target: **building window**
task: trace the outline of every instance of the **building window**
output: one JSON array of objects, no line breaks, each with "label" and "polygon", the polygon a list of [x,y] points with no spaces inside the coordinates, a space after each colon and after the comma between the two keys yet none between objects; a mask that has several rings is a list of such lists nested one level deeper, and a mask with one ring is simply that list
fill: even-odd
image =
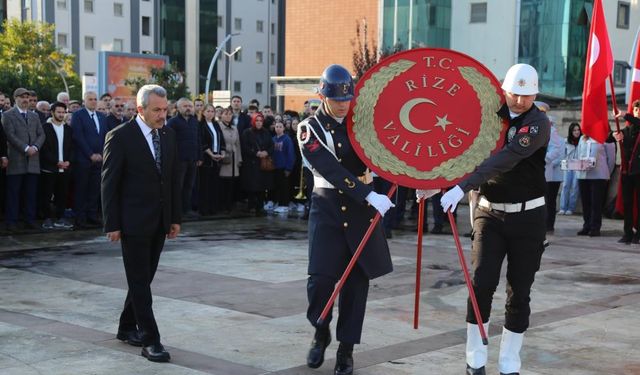
[{"label": "building window", "polygon": [[487,3],[485,2],[483,3],[471,3],[470,14],[470,23],[486,23],[487,19]]},{"label": "building window", "polygon": [[233,56],[235,62],[236,61],[241,62],[242,60],[242,50],[238,50]]},{"label": "building window", "polygon": [[223,26],[224,28],[223,23],[223,19],[222,15],[218,15],[216,16],[217,20],[217,23],[218,27],[222,28]]},{"label": "building window", "polygon": [[94,1],[92,0],[84,0],[84,11],[87,13],[93,13],[94,11]]},{"label": "building window", "polygon": [[256,94],[262,94],[263,85],[262,82],[256,82],[255,86],[255,90]]},{"label": "building window", "polygon": [[142,16],[142,35],[145,36],[150,36],[150,17],[146,16]]},{"label": "building window", "polygon": [[114,39],[113,47],[113,51],[123,51],[123,47],[124,43],[123,39]]},{"label": "building window", "polygon": [[56,5],[57,3],[57,8],[61,10],[66,10],[67,8],[67,0],[57,0]]},{"label": "building window", "polygon": [[233,88],[235,93],[236,92],[241,92],[241,81],[234,81]]},{"label": "building window", "polygon": [[617,20],[617,28],[628,29],[629,29],[629,24],[630,4],[627,2],[618,1]]},{"label": "building window", "polygon": [[275,35],[275,23],[271,23],[271,34],[274,35]]},{"label": "building window", "polygon": [[272,52],[270,55],[270,63],[271,65],[275,65],[275,53]]},{"label": "building window", "polygon": [[63,48],[67,48],[68,46],[68,37],[66,33],[58,33],[57,38],[57,43],[58,47]]},{"label": "building window", "polygon": [[258,64],[262,64],[263,62],[263,52],[261,51],[257,51],[256,54],[256,63]]},{"label": "building window", "polygon": [[124,14],[123,8],[123,4],[121,3],[115,3],[113,4],[114,8],[114,16],[119,17],[123,17],[123,12]]},{"label": "building window", "polygon": [[240,18],[235,18],[234,21],[234,29],[240,31],[238,30],[242,30],[242,19]]},{"label": "building window", "polygon": [[256,20],[256,31],[261,33],[265,31],[263,31],[264,26],[264,22],[262,20],[258,20],[257,22]]},{"label": "building window", "polygon": [[94,37],[90,36],[85,36],[84,40],[85,42],[85,49],[88,50],[94,50]]},{"label": "building window", "polygon": [[613,79],[615,87],[626,87],[626,81],[627,69],[630,67],[626,61],[615,61],[613,72]]}]

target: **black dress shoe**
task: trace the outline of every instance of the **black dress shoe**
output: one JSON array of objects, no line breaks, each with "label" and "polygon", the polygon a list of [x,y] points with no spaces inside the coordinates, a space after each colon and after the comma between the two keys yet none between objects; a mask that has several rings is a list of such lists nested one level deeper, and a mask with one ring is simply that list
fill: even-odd
[{"label": "black dress shoe", "polygon": [[150,361],[157,362],[168,362],[170,359],[170,355],[164,348],[162,344],[153,344],[148,346],[143,347],[142,352],[141,350],[141,355],[146,358]]},{"label": "black dress shoe", "polygon": [[634,235],[631,241],[631,243],[635,244],[639,244],[640,242],[640,236],[636,235]]},{"label": "black dress shoe", "polygon": [[140,347],[143,345],[142,340],[141,333],[137,330],[123,331],[119,330],[116,337],[117,339],[127,343],[128,344],[133,346]]},{"label": "black dress shoe", "polygon": [[577,235],[581,236],[585,236],[588,235],[590,231],[587,229],[583,229],[578,232],[577,231]]},{"label": "black dress shoe", "polygon": [[465,375],[486,375],[485,368],[483,365],[481,368],[475,369],[471,367],[467,364]]},{"label": "black dress shoe", "polygon": [[348,350],[342,349],[338,349],[336,357],[336,364],[334,370],[334,375],[349,375],[353,374],[353,364],[352,349]]},{"label": "black dress shoe", "polygon": [[[588,233],[589,237],[597,237],[601,236],[600,230],[592,230]],[[508,373],[507,375],[509,375]]]},{"label": "black dress shoe", "polygon": [[326,329],[317,329],[312,342],[311,347],[308,353],[307,359],[307,363],[308,367],[313,368],[319,368],[323,364],[324,360],[324,356],[326,348],[331,342],[331,336],[330,331],[327,327]]},{"label": "black dress shoe", "polygon": [[520,374],[519,372],[509,373],[507,374],[500,372],[500,375],[520,375]]},{"label": "black dress shoe", "polygon": [[617,242],[618,243],[630,244],[632,240],[631,236],[624,235],[624,236],[620,238]]},{"label": "black dress shoe", "polygon": [[41,228],[33,222],[25,222],[24,227],[25,230],[37,230]]},{"label": "black dress shoe", "polygon": [[434,226],[431,231],[432,234],[444,234],[443,228],[440,226]]}]

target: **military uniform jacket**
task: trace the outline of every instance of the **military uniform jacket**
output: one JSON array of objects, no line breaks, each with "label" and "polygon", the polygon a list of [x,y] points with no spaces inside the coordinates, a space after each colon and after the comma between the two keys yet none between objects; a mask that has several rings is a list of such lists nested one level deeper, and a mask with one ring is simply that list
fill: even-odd
[{"label": "military uniform jacket", "polygon": [[[351,254],[355,252],[376,213],[375,209],[366,202],[365,198],[374,188],[370,185],[362,182],[357,178],[366,172],[366,167],[351,147],[346,127],[327,114],[321,106],[314,116],[308,118],[298,125],[298,142],[303,156],[311,167],[314,175],[323,178],[336,188],[314,187],[309,218],[309,262],[308,273],[340,277],[344,270],[344,250],[346,245]],[[358,264],[365,274],[372,279],[393,271],[389,250],[382,228],[378,223],[358,260]],[[335,151],[335,157],[327,147],[326,130],[331,136]]]},{"label": "military uniform jacket", "polygon": [[480,194],[485,196],[490,202],[499,203],[519,203],[544,196],[546,192],[545,167],[545,160],[546,150],[550,137],[550,131],[551,125],[547,116],[534,105],[527,111],[514,118],[510,118],[509,110],[506,104],[496,113],[501,117],[508,120],[509,126],[502,149],[487,159],[468,177],[459,184],[462,190],[466,192],[480,186]]}]

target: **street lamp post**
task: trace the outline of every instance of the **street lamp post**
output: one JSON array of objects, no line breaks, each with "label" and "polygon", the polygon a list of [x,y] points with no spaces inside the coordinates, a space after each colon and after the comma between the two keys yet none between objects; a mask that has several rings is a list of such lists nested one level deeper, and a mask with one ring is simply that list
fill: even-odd
[{"label": "street lamp post", "polygon": [[233,33],[227,35],[223,41],[216,47],[216,51],[214,54],[209,67],[207,77],[205,88],[205,99],[206,103],[210,103],[209,97],[209,93],[210,81],[214,66],[217,58],[219,54],[222,50],[224,46],[231,38],[233,36],[239,35],[239,33]]},{"label": "street lamp post", "polygon": [[228,72],[227,83],[226,87],[229,92],[231,92],[231,58],[243,48],[239,46],[237,47],[236,47],[232,53],[228,53],[225,51],[222,52],[226,55],[227,59],[228,58],[227,62],[228,66]]}]

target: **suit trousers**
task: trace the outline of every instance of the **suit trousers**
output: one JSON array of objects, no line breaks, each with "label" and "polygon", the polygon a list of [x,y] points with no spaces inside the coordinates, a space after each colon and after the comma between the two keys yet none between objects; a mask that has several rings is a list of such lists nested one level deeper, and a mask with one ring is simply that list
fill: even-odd
[{"label": "suit trousers", "polygon": [[192,199],[193,191],[196,179],[197,171],[196,161],[180,161],[177,170],[178,176],[182,190],[182,207],[183,213],[189,213],[192,209],[193,204]]},{"label": "suit trousers", "polygon": [[578,185],[581,198],[583,213],[583,229],[590,231],[599,231],[601,228],[603,207],[605,198],[607,183],[609,181],[602,179],[578,179]]},{"label": "suit trousers", "polygon": [[[58,219],[62,219],[66,206],[67,196],[69,188],[70,177],[69,172],[53,172],[55,173],[41,172],[41,188],[43,205],[42,210],[45,214],[45,218]],[[53,208],[51,207],[52,195],[53,197]]]},{"label": "suit trousers", "polygon": [[98,209],[100,197],[101,179],[101,166],[93,164],[89,166],[74,166],[75,197],[74,198],[76,220],[81,221],[85,221],[88,219],[98,220]]},{"label": "suit trousers", "polygon": [[[336,336],[338,341],[349,344],[359,344],[360,342],[367,301],[369,284],[369,280],[358,265],[355,265],[340,292],[338,303],[338,314],[337,331]],[[309,305],[307,312],[307,317],[311,324],[316,328],[316,322],[334,290],[335,284],[339,281],[334,277],[318,274],[313,274],[308,277],[307,290]],[[333,305],[323,324],[324,326],[328,327],[332,318]]]},{"label": "suit trousers", "polygon": [[150,286],[157,269],[166,234],[163,229],[161,223],[158,223],[156,233],[147,236],[129,235],[122,235],[121,239],[123,259],[128,287],[128,292],[124,303],[124,307],[120,317],[119,330],[132,330],[138,328],[142,333],[142,341],[145,346],[160,343],[160,337],[152,307],[152,296]]},{"label": "suit trousers", "polygon": [[202,166],[198,168],[198,179],[199,183],[198,196],[198,208],[201,215],[209,215],[216,214],[220,207],[220,197],[221,185],[219,173],[220,169],[219,164],[215,163],[211,166]]},{"label": "suit trousers", "polygon": [[[507,213],[478,207],[474,212],[474,220],[472,236],[472,248],[473,286],[483,323],[489,322],[493,296],[499,283],[502,264],[507,257],[505,320],[505,328],[512,332],[521,333],[528,329],[530,312],[530,291],[544,250],[546,207],[542,206],[531,210],[515,213]],[[468,301],[466,322],[478,325],[471,303]]]},{"label": "suit trousers", "polygon": [[7,184],[6,189],[6,215],[5,220],[8,225],[14,225],[17,223],[20,210],[21,195],[24,190],[24,205],[26,216],[24,221],[31,223],[36,220],[37,191],[39,175],[37,174],[20,174],[16,175],[6,175]]}]

